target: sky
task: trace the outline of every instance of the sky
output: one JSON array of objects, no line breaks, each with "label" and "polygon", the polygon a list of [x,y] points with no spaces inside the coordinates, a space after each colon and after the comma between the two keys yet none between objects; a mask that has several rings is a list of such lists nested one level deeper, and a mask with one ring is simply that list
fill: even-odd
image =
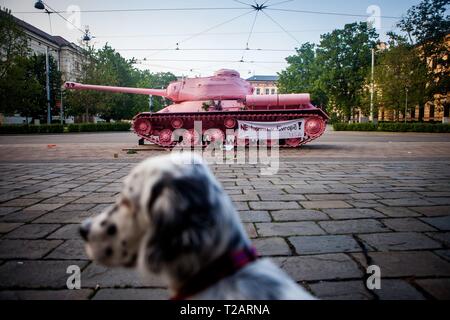
[{"label": "sky", "polygon": [[[244,79],[254,75],[274,75],[286,68],[285,58],[295,53],[295,48],[306,42],[319,43],[320,35],[356,21],[366,21],[374,10],[379,10],[381,18],[376,19],[379,34],[383,40],[387,31],[396,30],[395,26],[399,19],[412,6],[418,4],[421,0],[293,0],[289,1],[277,0],[255,0],[260,4],[264,3],[269,7],[257,12],[248,4],[256,4],[250,0],[146,0],[130,0],[126,1],[110,0],[47,0],[43,1],[51,8],[59,12],[69,23],[56,14],[49,15],[34,8],[34,0],[0,0],[0,6],[10,9],[15,16],[53,35],[59,35],[74,43],[79,43],[86,25],[93,37],[89,44],[99,48],[108,43],[125,57],[137,59],[136,67],[154,72],[164,72],[168,71],[180,76],[209,76],[216,70],[223,68],[236,69]],[[172,10],[189,8],[205,8],[205,10]],[[320,13],[343,13],[348,15],[319,14]],[[139,11],[133,9],[148,9]]]}]

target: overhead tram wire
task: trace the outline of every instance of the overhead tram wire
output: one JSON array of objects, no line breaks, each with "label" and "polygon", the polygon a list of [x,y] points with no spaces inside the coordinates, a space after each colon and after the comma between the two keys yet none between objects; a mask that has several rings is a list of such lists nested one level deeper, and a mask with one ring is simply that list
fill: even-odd
[{"label": "overhead tram wire", "polygon": [[270,4],[267,6],[268,8],[274,6],[279,5],[290,2],[295,1],[293,0],[285,0],[287,1],[277,2],[279,3]]},{"label": "overhead tram wire", "polygon": [[240,51],[244,50],[245,51],[268,52],[293,52],[297,50],[293,49],[284,49],[262,48],[177,48],[179,49],[173,48],[118,48],[115,50],[120,51]]},{"label": "overhead tram wire", "polygon": [[[279,11],[284,12],[302,13],[306,14],[327,15],[339,16],[354,17],[366,18],[369,16],[361,14],[343,13],[333,12],[315,11],[303,10],[291,9],[273,8],[269,7],[265,10]],[[401,19],[401,17],[389,16],[379,16],[380,18],[391,19]]]},{"label": "overhead tram wire", "polygon": [[[73,23],[67,19],[58,12],[56,11],[52,8],[46,3],[45,2],[45,6],[47,6],[51,11],[50,10],[49,14],[55,13],[56,14],[68,23],[72,25],[73,27],[79,31],[84,34],[85,32],[85,31],[81,29]],[[46,12],[42,12],[46,14],[48,13]]]},{"label": "overhead tram wire", "polygon": [[256,10],[255,16],[252,23],[248,37],[246,42],[246,46],[242,54],[241,60],[244,60],[245,51],[247,50],[251,50],[249,48],[249,44],[253,31],[255,25],[259,12],[260,11]]},{"label": "overhead tram wire", "polygon": [[[213,26],[200,32],[196,33],[191,36],[184,39],[183,40],[176,43],[177,45],[177,49],[179,44],[184,43],[200,35],[208,32],[226,24],[238,19],[253,12],[253,10],[252,10],[250,11],[249,11],[234,17],[223,22]],[[145,58],[149,58],[156,55],[162,51],[156,51],[155,53]],[[167,49],[173,48],[171,47],[167,47]]]},{"label": "overhead tram wire", "polygon": [[[154,12],[163,11],[207,11],[212,10],[210,11],[221,10],[243,10],[248,8],[242,7],[183,7],[181,8],[149,8],[127,9],[96,9],[80,10],[79,13],[103,13],[126,12],[147,12],[156,11]],[[13,14],[41,14],[44,12],[34,11],[14,11]],[[53,13],[66,13],[66,11],[58,10]]]},{"label": "overhead tram wire", "polygon": [[280,24],[268,14],[264,11],[262,11],[263,13],[264,14],[273,22],[282,30],[290,37],[296,41],[296,43],[300,44],[300,41],[293,35],[288,31]]}]

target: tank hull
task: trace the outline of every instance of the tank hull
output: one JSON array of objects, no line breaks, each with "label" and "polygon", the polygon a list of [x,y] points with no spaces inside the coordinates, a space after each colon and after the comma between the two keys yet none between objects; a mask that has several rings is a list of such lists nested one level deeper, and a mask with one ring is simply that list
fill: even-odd
[{"label": "tank hull", "polygon": [[268,145],[276,144],[282,147],[295,148],[310,142],[318,138],[325,132],[328,115],[322,110],[318,108],[307,108],[303,109],[256,110],[205,112],[178,112],[140,113],[134,117],[132,126],[135,133],[143,139],[166,148],[170,148],[180,144],[187,146],[201,145],[206,146],[213,142],[218,143],[240,145],[246,145],[255,143],[250,139],[240,137],[238,123],[242,121],[256,123],[283,123],[293,120],[302,121],[304,135],[299,137],[278,139],[265,139]]}]

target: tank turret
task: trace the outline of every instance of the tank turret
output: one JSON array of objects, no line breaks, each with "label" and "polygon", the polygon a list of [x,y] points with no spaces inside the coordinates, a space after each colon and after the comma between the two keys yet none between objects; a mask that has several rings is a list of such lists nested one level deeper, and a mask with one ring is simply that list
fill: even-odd
[{"label": "tank turret", "polygon": [[[238,121],[265,123],[283,123],[289,121],[297,120],[301,123],[303,136],[293,136],[282,141],[283,145],[295,147],[314,139],[323,134],[328,116],[321,110],[312,105],[309,94],[290,94],[254,95],[254,89],[250,83],[241,78],[237,71],[225,69],[221,69],[210,77],[188,78],[170,83],[166,89],[132,88],[82,84],[73,82],[65,82],[65,88],[73,90],[91,90],[118,93],[124,93],[161,96],[175,103],[156,113],[141,113],[133,118],[133,128],[140,137],[163,146],[172,146],[175,142],[172,135],[174,129],[186,129],[188,133],[181,139],[186,143],[203,143],[201,137],[204,132],[196,132],[193,126],[195,121],[201,121],[205,123],[202,130],[213,130],[215,139],[224,137],[224,129],[238,129]],[[264,127],[264,123],[258,125]]]}]

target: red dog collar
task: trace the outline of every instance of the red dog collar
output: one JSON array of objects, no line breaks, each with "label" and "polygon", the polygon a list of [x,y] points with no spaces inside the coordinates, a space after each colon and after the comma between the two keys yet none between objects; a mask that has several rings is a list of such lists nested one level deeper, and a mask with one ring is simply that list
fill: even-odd
[{"label": "red dog collar", "polygon": [[218,258],[191,278],[180,288],[175,296],[170,299],[173,300],[184,300],[200,292],[221,280],[224,278],[232,275],[244,267],[258,258],[256,250],[254,247],[250,247],[228,253]]}]

